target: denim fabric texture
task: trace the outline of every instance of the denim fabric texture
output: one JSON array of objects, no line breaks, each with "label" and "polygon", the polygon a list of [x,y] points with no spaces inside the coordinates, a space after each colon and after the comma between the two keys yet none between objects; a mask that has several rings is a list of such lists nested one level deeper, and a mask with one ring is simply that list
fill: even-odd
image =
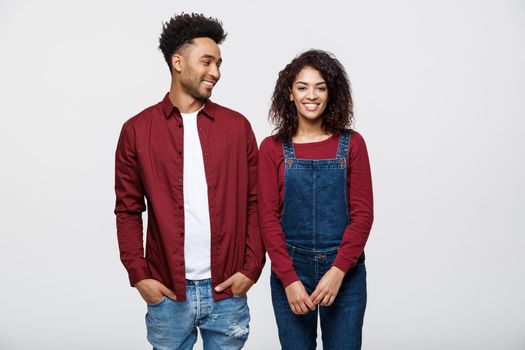
[{"label": "denim fabric texture", "polygon": [[250,316],[246,297],[233,297],[217,301],[213,300],[211,279],[197,281],[187,280],[186,285],[187,301],[174,301],[166,296],[158,303],[152,305],[148,303],[146,316],[147,338],[154,350],[181,350],[192,349],[197,339],[197,333],[199,328],[203,341],[204,350],[227,350],[242,349],[248,337]]},{"label": "denim fabric texture", "polygon": [[[359,258],[357,265],[347,272],[334,303],[328,307],[318,306],[316,310],[304,315],[296,315],[291,310],[282,283],[273,272],[270,280],[273,306],[279,333],[279,338],[282,348],[286,350],[303,350],[316,349],[317,327],[319,317],[321,326],[323,349],[327,350],[334,349],[347,350],[361,349],[363,320],[367,301],[365,256]],[[313,252],[287,245],[287,247],[297,273],[305,287],[308,294],[312,293],[320,279],[330,268],[335,258],[337,251]]]},{"label": "denim fabric texture", "polygon": [[284,202],[281,223],[288,244],[312,250],[335,249],[339,247],[343,233],[349,222],[346,183],[347,170],[346,166],[350,134],[346,132],[341,134],[336,159],[320,160],[312,160],[296,159],[293,145],[290,141],[283,144],[285,161]]},{"label": "denim fabric texture", "polygon": [[[281,223],[286,239],[288,252],[297,273],[309,294],[311,294],[324,274],[330,269],[335,259],[345,230],[349,222],[346,184],[348,147],[350,139],[350,131],[341,133],[336,158],[325,160],[308,160],[295,158],[293,143],[289,142],[283,144],[285,160],[285,185],[284,202]],[[316,349],[318,317],[320,321],[324,349],[360,349],[362,341],[362,329],[367,297],[365,259],[364,254],[359,258],[357,265],[347,272],[334,303],[328,307],[318,306],[316,310],[304,315],[296,315],[291,310],[282,283],[272,271],[271,280],[272,302],[279,332],[279,337],[282,348],[286,350],[305,349]]]}]

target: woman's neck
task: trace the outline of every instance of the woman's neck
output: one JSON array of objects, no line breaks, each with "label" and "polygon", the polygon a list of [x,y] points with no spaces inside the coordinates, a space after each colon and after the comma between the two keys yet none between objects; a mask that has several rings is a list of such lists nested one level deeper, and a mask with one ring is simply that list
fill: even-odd
[{"label": "woman's neck", "polygon": [[331,137],[332,135],[324,131],[321,126],[322,121],[316,122],[314,123],[310,123],[300,122],[296,133],[291,140],[295,143],[301,143],[316,142],[323,141]]}]

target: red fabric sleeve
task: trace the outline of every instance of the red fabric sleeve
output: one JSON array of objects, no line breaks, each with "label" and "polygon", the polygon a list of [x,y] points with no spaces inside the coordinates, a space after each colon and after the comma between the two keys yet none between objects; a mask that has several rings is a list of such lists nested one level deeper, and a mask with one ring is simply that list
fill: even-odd
[{"label": "red fabric sleeve", "polygon": [[350,224],[346,227],[338,253],[333,265],[346,272],[355,265],[359,257],[363,253],[373,222],[373,197],[371,173],[367,149],[363,138],[358,132],[352,132],[352,136],[349,148],[347,182]]},{"label": "red fabric sleeve", "polygon": [[258,190],[257,186],[258,168],[258,152],[257,143],[250,124],[246,120],[246,129],[248,164],[248,186],[247,221],[247,232],[245,256],[243,267],[241,272],[254,282],[257,281],[262,271],[265,261],[265,252],[258,222]]},{"label": "red fabric sleeve", "polygon": [[[285,237],[280,223],[282,203],[279,186],[280,177],[279,160],[282,156],[282,144],[274,139],[276,138],[268,137],[261,144],[259,154],[259,220],[264,243],[271,261],[272,270],[282,282],[285,287],[299,279],[296,273],[286,248]],[[280,148],[281,157],[276,155]]]},{"label": "red fabric sleeve", "polygon": [[151,277],[144,255],[143,240],[143,229],[142,214],[146,209],[143,185],[140,179],[137,167],[135,142],[133,130],[128,122],[123,126],[116,150],[115,175],[115,181],[116,203],[115,209],[117,228],[117,234],[121,260],[123,264],[128,272],[130,283],[133,287],[138,281]]}]

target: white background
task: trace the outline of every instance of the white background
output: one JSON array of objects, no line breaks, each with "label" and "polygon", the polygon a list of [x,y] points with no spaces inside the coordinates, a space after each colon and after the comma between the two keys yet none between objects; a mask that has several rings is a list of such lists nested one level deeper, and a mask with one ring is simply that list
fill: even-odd
[{"label": "white background", "polygon": [[[220,18],[229,35],[222,47],[224,61],[221,78],[212,99],[245,114],[251,122],[259,142],[272,131],[266,116],[277,73],[297,54],[312,47],[332,51],[347,68],[353,88],[358,131],[366,138],[371,159],[375,196],[375,221],[367,248],[369,300],[364,329],[364,349],[525,349],[525,144],[525,2],[521,1],[294,1],[237,2],[229,1],[0,1],[0,249],[0,349],[146,349],[144,317],[145,306],[135,289],[129,287],[127,276],[119,260],[114,221],[113,162],[116,143],[122,122],[161,99],[169,87],[170,73],[157,46],[162,23],[175,13],[196,11]],[[267,267],[248,297],[252,313],[251,334],[245,349],[278,349],[278,344],[270,298]]]}]

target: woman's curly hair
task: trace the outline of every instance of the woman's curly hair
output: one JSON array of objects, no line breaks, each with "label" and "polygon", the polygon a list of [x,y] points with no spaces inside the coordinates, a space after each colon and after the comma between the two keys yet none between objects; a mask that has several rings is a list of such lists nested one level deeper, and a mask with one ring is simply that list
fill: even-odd
[{"label": "woman's curly hair", "polygon": [[163,54],[171,72],[172,68],[171,59],[172,55],[183,46],[192,42],[193,38],[206,37],[212,39],[215,43],[219,44],[223,42],[227,35],[224,30],[220,21],[215,18],[207,17],[202,14],[193,13],[189,14],[182,13],[173,17],[163,25],[163,30],[159,38],[159,48]]},{"label": "woman's curly hair", "polygon": [[326,82],[328,93],[328,102],[322,117],[322,128],[326,133],[336,134],[347,128],[351,127],[354,119],[353,112],[353,103],[349,79],[343,66],[332,54],[321,50],[310,50],[301,54],[292,60],[279,74],[273,94],[269,114],[269,119],[275,126],[274,132],[284,141],[290,140],[296,134],[298,126],[297,113],[294,102],[289,100],[293,82],[303,67],[310,67],[318,70]]}]

